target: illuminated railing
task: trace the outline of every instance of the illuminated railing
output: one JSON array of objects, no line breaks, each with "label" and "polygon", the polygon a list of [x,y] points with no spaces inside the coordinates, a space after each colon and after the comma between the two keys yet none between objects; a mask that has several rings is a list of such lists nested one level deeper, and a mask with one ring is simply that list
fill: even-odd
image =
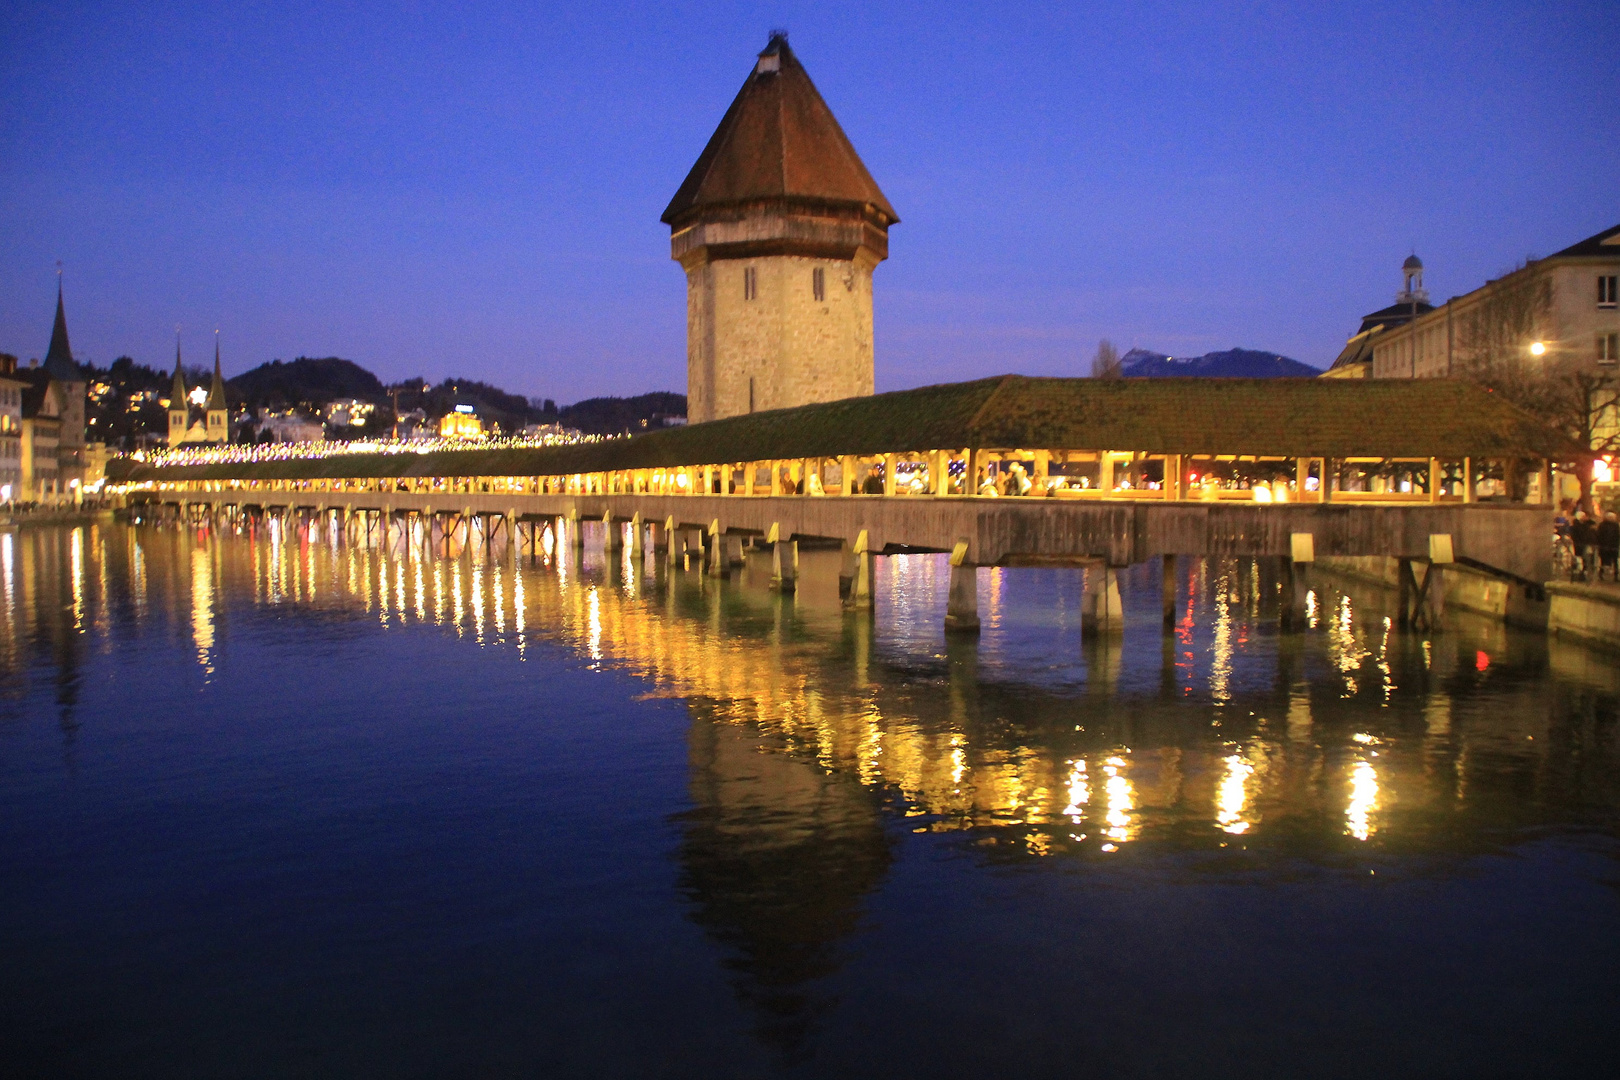
[{"label": "illuminated railing", "polygon": [[301,442],[183,447],[134,452],[128,458],[155,467],[224,464],[246,464],[332,458],[353,455],[425,454],[442,451],[532,449],[601,442],[622,436],[547,433],[539,436],[517,436],[479,439],[445,438],[406,440],[372,440]]}]

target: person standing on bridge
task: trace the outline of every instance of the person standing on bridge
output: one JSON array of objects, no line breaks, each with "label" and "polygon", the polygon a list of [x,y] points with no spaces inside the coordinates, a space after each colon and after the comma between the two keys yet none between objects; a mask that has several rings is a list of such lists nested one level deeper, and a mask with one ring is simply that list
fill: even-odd
[{"label": "person standing on bridge", "polygon": [[1595,562],[1594,549],[1597,542],[1597,526],[1584,511],[1577,511],[1574,522],[1570,530],[1575,559],[1573,574],[1578,575],[1580,580],[1588,580]]},{"label": "person standing on bridge", "polygon": [[1596,543],[1600,560],[1599,581],[1607,574],[1611,581],[1620,581],[1620,522],[1615,511],[1611,510],[1605,513],[1603,520],[1596,528]]}]

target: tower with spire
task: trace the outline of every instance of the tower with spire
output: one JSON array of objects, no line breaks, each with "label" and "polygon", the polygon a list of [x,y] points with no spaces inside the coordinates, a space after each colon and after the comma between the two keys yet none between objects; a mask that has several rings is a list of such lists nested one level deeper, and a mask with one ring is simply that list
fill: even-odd
[{"label": "tower with spire", "polygon": [[187,436],[190,425],[190,410],[182,365],[181,344],[177,332],[176,349],[176,360],[168,410],[169,427],[167,444],[173,448],[188,441]]},{"label": "tower with spire", "polygon": [[774,32],[711,138],[661,217],[671,230],[672,257],[681,263],[688,281],[688,415],[692,422],[873,393],[874,387],[872,272],[888,253],[888,228],[899,220],[789,46],[784,32]]},{"label": "tower with spire", "polygon": [[16,372],[14,377],[26,385],[21,402],[21,486],[23,497],[47,503],[79,496],[87,472],[86,411],[87,379],[72,355],[66,323],[62,282],[59,270],[57,303],[49,344],[43,364]]},{"label": "tower with spire", "polygon": [[214,443],[225,443],[229,441],[228,408],[220,358],[218,330],[216,330],[214,367],[211,386],[205,405],[206,432],[208,441]]}]

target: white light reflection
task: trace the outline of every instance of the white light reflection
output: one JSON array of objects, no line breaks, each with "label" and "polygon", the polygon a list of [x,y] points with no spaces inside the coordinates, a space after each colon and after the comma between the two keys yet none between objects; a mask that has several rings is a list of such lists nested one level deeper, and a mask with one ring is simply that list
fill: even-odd
[{"label": "white light reflection", "polygon": [[600,600],[596,587],[592,586],[589,590],[587,598],[588,612],[588,651],[593,660],[598,661],[602,659],[601,641],[602,629],[600,606]]},{"label": "white light reflection", "polygon": [[1234,754],[1224,758],[1225,772],[1216,793],[1216,822],[1224,832],[1235,835],[1242,834],[1250,828],[1251,823],[1245,819],[1243,813],[1247,800],[1247,784],[1255,769],[1240,755]]},{"label": "white light reflection", "polygon": [[1353,766],[1351,772],[1351,797],[1346,812],[1346,832],[1360,841],[1366,841],[1375,830],[1371,820],[1373,814],[1378,808],[1379,785],[1376,771],[1370,763],[1359,759]]},{"label": "white light reflection", "polygon": [[[1124,757],[1118,755],[1107,758],[1103,770],[1105,774],[1104,790],[1106,801],[1104,821],[1107,826],[1104,834],[1111,840],[1123,842],[1131,838],[1131,812],[1134,808],[1134,791],[1130,781],[1122,774],[1126,764]],[[1114,845],[1105,845],[1104,850],[1115,850]]]},{"label": "white light reflection", "polygon": [[1083,822],[1085,808],[1089,803],[1091,792],[1086,761],[1078,758],[1072,764],[1067,783],[1068,789],[1068,805],[1061,811],[1070,818],[1072,823],[1078,825]]}]

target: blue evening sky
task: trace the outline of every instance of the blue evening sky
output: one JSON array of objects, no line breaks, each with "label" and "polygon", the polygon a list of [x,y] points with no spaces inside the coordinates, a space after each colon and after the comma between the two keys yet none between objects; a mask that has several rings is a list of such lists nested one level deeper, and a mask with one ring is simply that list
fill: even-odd
[{"label": "blue evening sky", "polygon": [[13,0],[0,17],[0,351],[41,357],[48,342],[56,260],[65,262],[70,329],[80,359],[171,363],[175,325],[199,362],[221,328],[228,374],[276,357],[340,354],[390,377],[462,375],[561,400],[685,387],[684,279],[657,218],[745,77],[770,28],[781,26],[901,218],[875,282],[879,389],[1001,373],[1084,373],[1098,338],[1182,355],[1242,345],[1326,365],[1365,312],[1393,301],[1401,260],[1416,247],[1437,300],[1620,221],[1620,16],[1611,0],[1587,3],[1154,4],[811,3],[503,4],[78,4]]}]

